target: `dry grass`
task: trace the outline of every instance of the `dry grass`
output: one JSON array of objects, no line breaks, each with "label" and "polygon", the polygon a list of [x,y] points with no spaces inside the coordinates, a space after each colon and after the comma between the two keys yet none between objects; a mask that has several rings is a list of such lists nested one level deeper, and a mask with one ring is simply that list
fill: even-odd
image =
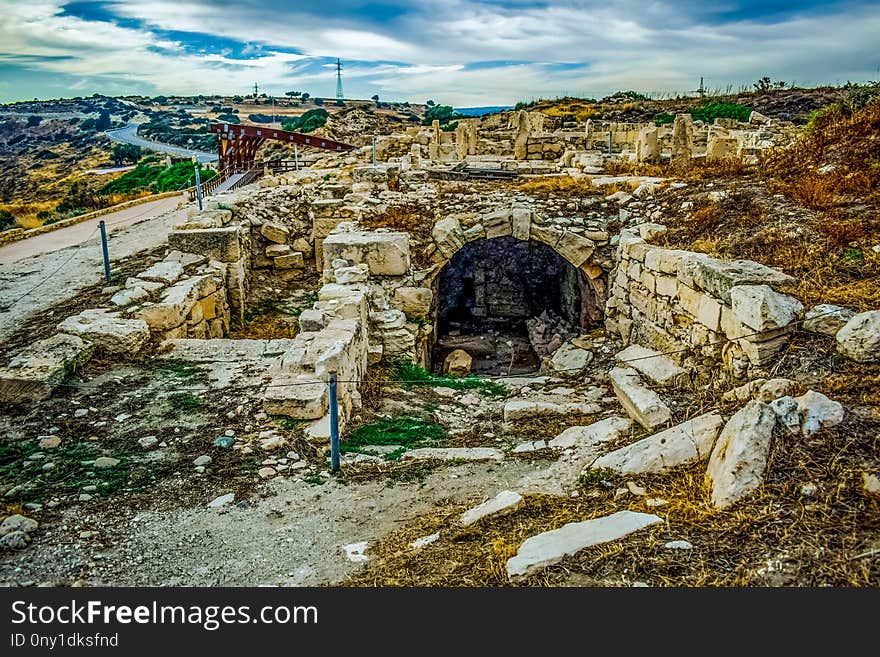
[{"label": "dry grass", "polygon": [[[850,423],[808,441],[778,434],[771,455],[769,472],[764,487],[729,511],[713,509],[703,480],[704,464],[663,475],[638,478],[651,496],[667,499],[668,505],[649,510],[643,499],[628,494],[617,499],[613,491],[628,479],[615,479],[608,488],[600,481],[584,482],[578,498],[529,494],[515,514],[487,519],[467,528],[456,523],[463,506],[448,502],[381,541],[373,551],[373,560],[348,583],[361,586],[507,586],[505,564],[526,538],[541,532],[626,509],[659,514],[666,522],[610,544],[590,548],[528,579],[527,585],[601,584],[622,586],[636,580],[667,586],[746,586],[750,585],[849,586],[874,586],[880,576],[880,558],[857,558],[875,547],[880,524],[880,504],[861,490],[862,461],[875,455],[880,437],[870,438],[869,428]],[[408,547],[414,539],[440,531],[440,540],[418,551]],[[695,549],[687,551],[665,549],[664,544],[672,540],[689,540]],[[809,499],[801,495],[800,486],[808,481],[818,485],[818,493]]]}]

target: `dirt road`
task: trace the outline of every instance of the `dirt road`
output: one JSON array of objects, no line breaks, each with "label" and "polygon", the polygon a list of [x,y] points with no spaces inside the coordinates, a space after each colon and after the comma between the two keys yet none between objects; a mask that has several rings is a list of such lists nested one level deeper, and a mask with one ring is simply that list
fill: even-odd
[{"label": "dirt road", "polygon": [[48,310],[55,304],[76,294],[79,290],[99,282],[103,276],[102,252],[98,224],[103,218],[109,230],[109,247],[111,262],[157,246],[166,240],[168,231],[185,213],[188,207],[178,209],[180,198],[172,197],[132,207],[72,226],[0,247],[0,340],[6,339],[18,325],[36,313]]}]

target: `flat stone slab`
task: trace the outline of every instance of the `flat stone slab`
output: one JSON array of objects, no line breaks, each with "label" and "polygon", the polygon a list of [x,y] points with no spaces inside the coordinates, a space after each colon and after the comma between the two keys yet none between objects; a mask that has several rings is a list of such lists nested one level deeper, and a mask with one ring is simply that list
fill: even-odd
[{"label": "flat stone slab", "polygon": [[652,430],[668,422],[671,418],[671,412],[669,408],[655,392],[644,386],[636,370],[629,368],[614,368],[609,375],[612,383],[612,387],[621,404],[630,416],[648,430]]},{"label": "flat stone slab", "polygon": [[677,365],[670,359],[659,352],[636,344],[632,344],[614,356],[624,367],[630,367],[655,383],[663,386],[675,385],[680,378],[687,375],[687,371]]},{"label": "flat stone slab", "polygon": [[367,264],[371,275],[403,275],[409,270],[410,260],[409,233],[397,232],[380,233],[364,231],[331,233],[323,242],[323,258],[326,263],[339,259],[349,260],[355,264]]},{"label": "flat stone slab", "polygon": [[643,439],[602,456],[591,464],[590,469],[608,468],[622,474],[659,473],[680,465],[696,462],[708,457],[724,421],[719,414],[712,412],[698,417]]},{"label": "flat stone slab", "polygon": [[513,491],[506,490],[499,493],[493,498],[463,513],[460,520],[462,525],[470,525],[486,517],[509,513],[517,509],[523,500],[521,495]]},{"label": "flat stone slab", "polygon": [[589,447],[616,439],[631,429],[632,423],[630,419],[618,416],[614,416],[589,425],[569,427],[547,443],[547,447],[561,449]]},{"label": "flat stone slab", "polygon": [[89,309],[62,321],[57,328],[61,332],[77,336],[94,344],[96,349],[111,355],[134,355],[150,340],[150,332],[147,323],[139,319],[124,319],[117,313],[111,313],[101,309]]},{"label": "flat stone slab", "polygon": [[730,304],[731,300],[730,293],[732,288],[741,285],[766,285],[772,288],[795,283],[794,278],[780,271],[756,262],[746,260],[726,261],[699,255],[683,258],[678,276],[681,281],[688,285],[695,286]]},{"label": "flat stone slab", "polygon": [[401,458],[404,460],[456,460],[473,461],[502,460],[505,456],[499,449],[478,447],[474,448],[458,447],[460,448],[420,448],[405,452]]},{"label": "flat stone slab", "polygon": [[290,338],[267,340],[245,339],[238,340],[232,339],[213,339],[209,340],[189,339],[173,339],[162,342],[157,358],[165,360],[178,360],[196,363],[225,362],[238,362],[244,360],[257,360],[282,356],[286,352],[293,346],[294,339]]},{"label": "flat stone slab", "polygon": [[11,359],[8,367],[0,368],[0,402],[9,403],[18,403],[26,401],[35,401],[46,398],[57,385],[61,383],[70,370],[87,362],[93,351],[92,344],[76,336],[59,333],[31,345]]},{"label": "flat stone slab", "polygon": [[590,415],[600,413],[602,409],[598,404],[573,402],[567,403],[560,403],[515,399],[504,403],[504,421],[506,422],[536,417],[561,416],[576,414]]},{"label": "flat stone slab", "polygon": [[516,555],[507,561],[507,572],[509,580],[513,583],[519,582],[547,567],[561,561],[564,557],[574,555],[586,548],[620,539],[632,533],[664,521],[656,515],[627,511],[621,511],[611,515],[576,523],[569,523],[558,529],[542,533],[531,537],[521,544]]},{"label": "flat stone slab", "polygon": [[263,395],[263,410],[269,415],[281,415],[297,419],[321,419],[327,411],[329,402],[328,383],[306,375],[273,378]]}]

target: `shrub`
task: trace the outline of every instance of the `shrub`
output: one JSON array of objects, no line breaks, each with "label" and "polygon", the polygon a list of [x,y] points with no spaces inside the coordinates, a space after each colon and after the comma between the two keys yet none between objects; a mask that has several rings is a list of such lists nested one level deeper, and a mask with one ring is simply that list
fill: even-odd
[{"label": "shrub", "polygon": [[15,222],[14,217],[10,211],[6,209],[2,209],[0,212],[0,231],[4,231],[9,229],[15,227]]},{"label": "shrub", "polygon": [[317,108],[306,112],[302,115],[291,120],[283,122],[282,126],[284,130],[306,133],[311,132],[325,125],[329,114],[324,108]]}]

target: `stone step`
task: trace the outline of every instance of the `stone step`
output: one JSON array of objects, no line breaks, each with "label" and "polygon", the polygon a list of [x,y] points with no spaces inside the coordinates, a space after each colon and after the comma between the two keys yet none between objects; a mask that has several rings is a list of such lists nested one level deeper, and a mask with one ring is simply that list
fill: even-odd
[{"label": "stone step", "polygon": [[614,392],[628,414],[648,430],[652,430],[668,422],[671,418],[671,411],[658,395],[644,385],[639,376],[637,371],[631,368],[615,368],[609,374]]}]

